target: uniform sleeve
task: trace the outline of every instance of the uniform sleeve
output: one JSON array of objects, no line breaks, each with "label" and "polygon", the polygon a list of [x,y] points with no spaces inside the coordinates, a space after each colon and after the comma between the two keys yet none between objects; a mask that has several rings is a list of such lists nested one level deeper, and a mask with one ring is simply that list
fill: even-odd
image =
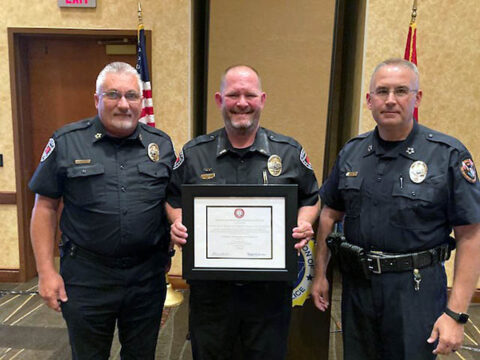
[{"label": "uniform sleeve", "polygon": [[42,155],[41,160],[30,181],[28,186],[33,192],[47,197],[56,199],[61,197],[63,193],[63,177],[61,174],[59,163],[59,151],[60,151],[58,142],[56,138],[52,136],[46,146]]},{"label": "uniform sleeve", "polygon": [[307,206],[311,206],[316,204],[318,200],[318,185],[317,180],[312,167],[305,152],[303,148],[302,149],[300,155],[299,175],[298,184],[299,189],[298,194],[299,197],[298,200],[299,207]]},{"label": "uniform sleeve", "polygon": [[339,169],[339,159],[337,159],[329,176],[325,182],[322,185],[320,189],[320,197],[323,203],[333,209],[339,211],[345,211],[345,205],[342,198],[339,189],[338,191],[339,177],[340,172]]},{"label": "uniform sleeve", "polygon": [[167,194],[166,199],[169,204],[174,208],[181,208],[182,204],[181,199],[181,186],[184,182],[185,162],[184,149],[182,149],[177,158],[174,164],[173,169],[172,175],[167,189]]},{"label": "uniform sleeve", "polygon": [[480,185],[473,160],[470,153],[465,149],[464,151],[454,152],[451,158],[449,170],[451,179],[450,190],[450,195],[448,211],[449,221],[452,226],[457,226],[471,224],[480,223]]}]

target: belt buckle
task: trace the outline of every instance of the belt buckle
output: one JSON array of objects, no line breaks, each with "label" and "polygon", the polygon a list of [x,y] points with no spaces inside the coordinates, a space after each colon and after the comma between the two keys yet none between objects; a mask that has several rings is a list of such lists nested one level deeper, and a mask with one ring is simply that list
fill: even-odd
[{"label": "belt buckle", "polygon": [[[368,254],[367,255],[368,268],[372,273],[376,274],[380,274],[382,273],[380,260],[382,252],[378,251],[373,252],[373,251]],[[375,263],[377,269],[375,269]]]}]

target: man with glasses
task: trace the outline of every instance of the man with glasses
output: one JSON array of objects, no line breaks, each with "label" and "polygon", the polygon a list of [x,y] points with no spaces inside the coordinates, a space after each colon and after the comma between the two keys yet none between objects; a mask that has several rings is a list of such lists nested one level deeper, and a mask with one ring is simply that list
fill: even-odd
[{"label": "man with glasses", "polygon": [[[122,359],[154,359],[155,349],[166,291],[164,269],[168,260],[169,234],[164,207],[164,196],[175,158],[172,142],[164,132],[138,122],[142,107],[142,83],[135,69],[126,63],[115,62],[108,65],[98,75],[94,98],[98,116],[67,125],[56,131],[46,146],[39,165],[29,184],[36,196],[31,223],[31,235],[39,278],[39,293],[50,308],[62,312],[67,324],[73,359],[108,359],[116,324],[118,328]],[[64,204],[59,227],[62,232],[60,275],[56,271],[54,265],[54,245],[60,199]]]},{"label": "man with glasses", "polygon": [[[462,345],[464,325],[468,319],[467,311],[480,271],[480,187],[472,158],[467,149],[456,139],[418,124],[413,117],[414,109],[419,106],[422,96],[417,68],[413,63],[400,59],[389,59],[379,64],[374,70],[367,95],[367,104],[377,124],[373,131],[357,136],[348,142],[342,150],[330,175],[319,192],[324,204],[320,217],[316,271],[312,294],[316,306],[323,311],[328,307],[329,285],[325,274],[330,255],[326,240],[335,222],[344,220],[344,236],[329,236],[328,247],[339,260],[343,276],[342,321],[345,360],[389,359],[416,360],[434,359],[437,354],[450,354]],[[447,303],[445,262],[455,244],[456,248],[453,288]],[[449,238],[453,228],[455,239]]]}]

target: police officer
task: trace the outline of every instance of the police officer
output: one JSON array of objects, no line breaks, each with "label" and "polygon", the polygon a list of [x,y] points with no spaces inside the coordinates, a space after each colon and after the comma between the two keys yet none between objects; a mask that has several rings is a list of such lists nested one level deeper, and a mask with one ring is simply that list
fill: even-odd
[{"label": "police officer", "polygon": [[[56,131],[46,146],[39,165],[28,186],[36,195],[31,224],[31,235],[39,277],[39,293],[50,308],[62,312],[67,324],[73,359],[108,359],[116,323],[118,327],[122,359],[153,359],[166,291],[164,270],[168,257],[169,240],[168,227],[164,206],[165,189],[168,183],[175,157],[170,138],[161,131],[138,122],[142,107],[142,83],[135,69],[126,63],[115,62],[108,65],[98,75],[94,100],[99,115],[67,125]],[[62,241],[60,275],[54,268],[54,247],[57,222],[56,213],[62,199],[64,205],[60,222]]]},{"label": "police officer", "polygon": [[[262,91],[259,75],[252,67],[238,64],[227,69],[222,77],[220,91],[215,94],[215,100],[223,116],[225,127],[210,134],[197,137],[186,144],[177,159],[167,194],[167,212],[172,222],[171,231],[172,240],[179,245],[185,244],[188,236],[186,227],[182,224],[181,195],[181,184],[298,184],[298,225],[293,230],[293,237],[299,241],[294,246],[299,250],[313,234],[312,225],[318,215],[318,205],[317,184],[314,173],[303,148],[293,139],[259,127],[259,120],[267,95]],[[239,283],[224,281],[190,281],[190,316],[189,320],[193,359],[232,359],[234,344],[238,341],[241,345],[241,351],[244,359],[284,359],[291,309],[292,285],[284,282],[245,282]]]},{"label": "police officer", "polygon": [[[323,311],[328,307],[328,284],[325,273],[329,257],[325,241],[335,222],[343,220],[346,242],[342,242],[340,248],[340,260],[351,259],[343,268],[342,325],[344,344],[344,359],[382,359],[397,360],[435,359],[436,354],[450,354],[462,345],[464,325],[468,318],[467,311],[480,271],[480,187],[471,155],[459,140],[420,125],[413,119],[414,108],[419,106],[422,97],[416,65],[401,59],[390,59],[379,64],[374,71],[366,97],[368,106],[377,124],[375,130],[358,136],[349,141],[341,151],[331,174],[319,192],[324,204],[320,217],[319,244],[316,266],[317,275],[313,285],[313,296],[316,306]],[[448,256],[449,235],[454,229],[456,250],[453,288],[447,304],[446,289],[446,277],[443,262]]]}]

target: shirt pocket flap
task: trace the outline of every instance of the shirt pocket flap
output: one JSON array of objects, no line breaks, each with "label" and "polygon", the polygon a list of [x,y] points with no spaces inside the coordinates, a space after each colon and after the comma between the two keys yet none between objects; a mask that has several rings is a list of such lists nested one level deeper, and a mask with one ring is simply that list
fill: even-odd
[{"label": "shirt pocket flap", "polygon": [[140,173],[156,178],[168,178],[169,176],[168,168],[165,166],[161,164],[155,163],[141,163],[137,165],[139,173]]},{"label": "shirt pocket flap", "polygon": [[360,190],[363,181],[363,177],[352,177],[342,176],[339,180],[338,190]]},{"label": "shirt pocket flap", "polygon": [[422,186],[417,184],[413,184],[405,183],[402,187],[398,186],[394,186],[392,193],[392,196],[398,196],[407,198],[413,200],[421,200],[429,202],[433,202],[434,194],[434,188],[426,185],[426,184]]},{"label": "shirt pocket flap", "polygon": [[72,178],[87,177],[88,176],[104,174],[105,170],[104,169],[104,164],[100,164],[95,164],[78,166],[74,166],[69,168],[67,168],[67,176],[68,178]]}]

